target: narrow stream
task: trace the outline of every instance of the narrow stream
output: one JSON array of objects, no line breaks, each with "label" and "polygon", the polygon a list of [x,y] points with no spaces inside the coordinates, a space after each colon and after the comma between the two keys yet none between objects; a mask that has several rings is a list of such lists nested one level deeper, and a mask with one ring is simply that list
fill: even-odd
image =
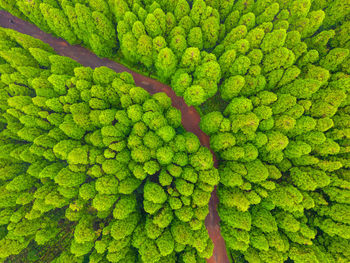
[{"label": "narrow stream", "polygon": [[[94,68],[102,66],[108,67],[118,72],[122,72],[127,71],[133,75],[136,85],[143,88],[152,94],[159,92],[165,92],[171,98],[173,106],[181,111],[182,115],[182,125],[187,131],[195,134],[199,139],[202,145],[210,149],[209,136],[199,129],[200,115],[193,106],[189,107],[181,97],[176,96],[173,90],[168,86],[158,81],[132,71],[126,67],[111,60],[106,58],[102,59],[97,56],[87,49],[80,46],[72,45],[61,39],[56,38],[42,31],[34,25],[13,16],[7,12],[0,10],[0,27],[13,29],[21,33],[29,35],[39,39],[48,44],[60,55],[69,57],[75,60],[84,66]],[[220,219],[217,212],[218,197],[215,189],[212,193],[209,205],[209,213],[205,221],[206,227],[210,237],[214,243],[214,252],[212,257],[206,261],[209,263],[229,263],[225,244],[220,232],[220,228],[219,223]],[[214,164],[217,168],[217,161],[213,153]]]}]

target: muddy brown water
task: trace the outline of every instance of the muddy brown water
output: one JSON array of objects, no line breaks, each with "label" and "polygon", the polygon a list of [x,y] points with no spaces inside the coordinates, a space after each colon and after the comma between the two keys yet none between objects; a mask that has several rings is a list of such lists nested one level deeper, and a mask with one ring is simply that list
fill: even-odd
[{"label": "muddy brown water", "polygon": [[[158,81],[142,75],[133,71],[126,67],[109,59],[104,58],[100,58],[87,49],[77,45],[71,45],[67,42],[61,39],[52,36],[42,31],[34,25],[13,16],[7,12],[0,10],[0,27],[13,29],[21,33],[29,35],[39,39],[48,44],[60,55],[69,57],[75,60],[84,66],[94,68],[102,66],[108,67],[118,72],[128,72],[133,75],[136,85],[143,88],[152,94],[159,92],[164,92],[172,99],[172,105],[181,111],[182,115],[182,125],[187,131],[195,134],[199,139],[202,145],[210,149],[209,136],[199,129],[200,115],[193,106],[189,107],[185,102],[182,97],[177,96],[170,87]],[[217,210],[218,199],[215,189],[212,193],[209,205],[209,213],[205,221],[206,227],[210,237],[213,241],[214,245],[214,252],[212,257],[206,261],[209,263],[229,263],[225,244],[220,232],[220,228],[219,223],[220,219]],[[217,160],[213,154],[215,165],[217,167]]]}]

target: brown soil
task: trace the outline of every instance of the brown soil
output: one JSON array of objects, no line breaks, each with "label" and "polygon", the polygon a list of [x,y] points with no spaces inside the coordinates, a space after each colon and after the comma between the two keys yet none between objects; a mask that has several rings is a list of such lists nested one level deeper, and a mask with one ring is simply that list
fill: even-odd
[{"label": "brown soil", "polygon": [[[209,140],[209,136],[199,129],[200,115],[193,106],[188,107],[182,97],[178,97],[170,87],[158,81],[134,72],[124,66],[106,58],[101,59],[87,49],[77,45],[73,46],[61,39],[52,36],[42,31],[34,25],[15,17],[0,9],[0,26],[13,29],[24,34],[30,35],[43,41],[51,46],[58,54],[72,58],[84,66],[93,68],[101,66],[106,66],[118,72],[122,72],[126,71],[132,74],[135,80],[135,84],[143,88],[152,94],[159,92],[165,92],[172,100],[172,105],[181,111],[182,115],[182,125],[186,130],[195,134],[199,139],[202,145],[208,148],[210,147]],[[212,193],[209,205],[209,214],[205,221],[206,226],[210,237],[214,243],[214,252],[212,257],[206,261],[209,263],[229,263],[225,244],[220,232],[219,222],[220,220],[217,211],[218,198],[215,189]],[[217,161],[213,153],[213,158],[217,168]]]}]

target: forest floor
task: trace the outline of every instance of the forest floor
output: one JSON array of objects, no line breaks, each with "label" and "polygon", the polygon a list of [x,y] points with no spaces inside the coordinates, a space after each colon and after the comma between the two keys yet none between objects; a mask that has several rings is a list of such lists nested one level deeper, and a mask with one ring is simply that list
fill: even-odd
[{"label": "forest floor", "polygon": [[[48,44],[60,55],[70,57],[84,66],[94,68],[102,66],[108,67],[118,72],[128,72],[133,75],[136,85],[143,88],[152,94],[159,92],[165,92],[171,98],[173,106],[181,111],[182,115],[182,124],[186,131],[194,133],[199,139],[202,145],[210,149],[209,136],[199,129],[200,115],[193,106],[189,107],[181,97],[176,96],[173,90],[168,86],[158,81],[134,72],[126,67],[112,60],[98,57],[86,48],[76,45],[71,45],[67,42],[44,32],[31,23],[21,20],[0,9],[0,27],[13,29],[21,33],[26,34],[39,39]],[[219,223],[220,219],[217,211],[218,199],[215,189],[212,193],[209,205],[209,213],[205,221],[206,227],[210,237],[214,244],[214,252],[212,257],[206,261],[209,263],[230,263],[227,254],[225,243],[221,235]],[[216,168],[218,164],[213,152],[212,151]]]}]

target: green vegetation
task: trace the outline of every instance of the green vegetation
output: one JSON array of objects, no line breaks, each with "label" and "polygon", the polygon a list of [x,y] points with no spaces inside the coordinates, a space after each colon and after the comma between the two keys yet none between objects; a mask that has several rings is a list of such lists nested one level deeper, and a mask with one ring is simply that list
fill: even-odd
[{"label": "green vegetation", "polygon": [[[198,106],[202,114],[201,129],[210,136],[210,143],[219,160],[220,183],[218,188],[221,231],[234,262],[350,263],[350,0],[136,0],[43,0],[23,1],[0,0],[0,7],[32,22],[44,30],[75,44],[83,44],[102,57],[117,57],[171,85],[177,95],[183,96],[187,104]],[[1,44],[1,85],[2,135],[7,141],[2,152],[3,168],[4,207],[1,213],[5,227],[0,232],[5,253],[16,254],[26,248],[35,235],[36,244],[31,251],[39,248],[49,237],[72,231],[70,238],[63,239],[72,249],[57,262],[67,262],[90,254],[90,262],[99,262],[102,253],[111,262],[134,262],[135,253],[145,262],[199,262],[210,254],[211,246],[203,225],[210,193],[219,178],[209,154],[192,134],[184,133],[180,126],[180,114],[170,107],[170,102],[165,95],[150,96],[140,88],[134,87],[130,76],[101,68],[92,72],[63,57],[54,56],[49,48],[38,41],[7,31]],[[57,211],[64,211],[66,218],[53,230],[47,230],[34,220],[27,235],[19,234],[31,222],[23,217],[42,218],[49,225],[59,222],[46,215]],[[123,142],[114,141],[121,136]]]},{"label": "green vegetation", "polygon": [[[187,104],[198,106],[217,93],[219,83],[223,98],[230,99],[238,94],[248,96],[257,91],[263,90],[266,85],[273,86],[278,82],[283,74],[279,69],[291,69],[279,85],[284,85],[298,76],[298,69],[294,67],[290,68],[298,59],[307,64],[318,58],[315,50],[324,55],[327,51],[326,43],[334,37],[332,44],[336,47],[348,48],[349,21],[344,21],[350,14],[349,1],[324,1],[303,0],[299,1],[265,0],[217,0],[213,1],[193,0],[166,1],[162,0],[140,0],[136,1],[122,0],[37,0],[33,1],[21,0],[15,2],[8,0],[0,0],[0,8],[7,10],[13,14],[27,19],[46,31],[67,40],[70,44],[84,44],[100,57],[117,57],[127,63],[130,67],[137,68],[143,72],[154,74],[162,81],[170,84],[178,96],[183,96]],[[246,75],[245,81],[233,76]],[[342,62],[342,58],[335,62],[335,67]]]},{"label": "green vegetation", "polygon": [[213,159],[209,150],[200,146],[198,138],[181,127],[181,112],[172,107],[170,98],[163,93],[151,95],[141,88],[135,86],[132,76],[128,73],[118,74],[106,67],[93,69],[83,67],[71,59],[55,55],[50,47],[40,41],[7,29],[0,29],[1,44],[0,49],[0,228],[0,260],[7,258],[24,262],[134,262],[203,262],[212,255],[213,246],[204,224],[204,220],[209,211],[208,204],[212,191],[219,180],[218,172],[213,166]]},{"label": "green vegetation", "polygon": [[[230,21],[232,30],[215,49],[224,79],[219,89],[221,97],[227,107],[222,110],[212,102],[202,106],[206,114],[201,119],[201,129],[211,137],[210,145],[220,159],[219,173],[221,178],[218,190],[222,234],[235,262],[283,262],[290,260],[297,263],[312,262],[349,262],[350,236],[349,206],[350,128],[350,47],[349,28],[349,21],[343,20],[350,17],[350,1],[295,1],[237,1],[225,23]],[[214,106],[209,113],[210,104]]]},{"label": "green vegetation", "polygon": [[219,40],[223,40],[225,29],[220,23],[220,13],[203,1],[194,1],[192,8],[186,0],[168,2],[164,1],[155,2],[145,1],[108,0],[92,0],[88,1],[72,0],[61,0],[55,1],[37,0],[33,1],[21,0],[14,4],[5,0],[0,0],[0,7],[24,18],[30,21],[46,31],[64,39],[73,44],[84,44],[100,57],[121,57],[130,67],[138,67],[141,71],[156,74],[157,78],[164,82],[171,84],[177,95],[185,98],[187,104],[197,106],[216,94],[221,77],[221,71],[216,56],[207,51],[213,50]]}]

